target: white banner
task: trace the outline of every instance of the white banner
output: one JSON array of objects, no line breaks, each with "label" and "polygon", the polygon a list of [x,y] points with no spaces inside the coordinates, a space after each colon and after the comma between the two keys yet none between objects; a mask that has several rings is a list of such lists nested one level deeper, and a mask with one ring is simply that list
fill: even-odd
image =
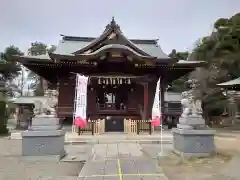
[{"label": "white banner", "polygon": [[161,117],[160,108],[159,94],[160,90],[159,91],[160,87],[160,78],[157,83],[155,94],[155,95],[152,111],[152,125],[155,126],[160,126],[160,117],[161,119],[160,115]]},{"label": "white banner", "polygon": [[87,124],[86,114],[87,102],[87,91],[88,77],[77,74],[76,89],[76,95],[75,104],[76,102],[75,109],[75,114],[74,125],[76,126],[85,127]]}]

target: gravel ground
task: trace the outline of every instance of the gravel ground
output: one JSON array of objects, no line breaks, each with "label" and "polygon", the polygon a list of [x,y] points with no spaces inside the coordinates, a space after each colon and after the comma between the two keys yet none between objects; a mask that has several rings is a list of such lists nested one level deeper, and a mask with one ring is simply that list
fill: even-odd
[{"label": "gravel ground", "polygon": [[240,139],[236,138],[231,140],[222,138],[224,139],[219,139],[215,140],[215,144],[217,149],[221,155],[213,158],[207,159],[207,158],[194,161],[191,163],[187,163],[182,164],[180,160],[173,157],[163,159],[159,161],[162,168],[163,168],[164,172],[169,179],[170,180],[227,180],[239,180],[240,178],[239,165],[240,167],[240,147],[236,145],[240,143]]},{"label": "gravel ground", "polygon": [[[210,158],[206,158],[193,160],[189,162],[188,161],[182,162],[179,157],[171,153],[172,148],[171,145],[163,145],[163,150],[164,152],[162,157],[158,160],[160,166],[167,177],[171,180],[240,180],[240,173],[239,169],[240,163],[240,146],[236,145],[240,143],[240,139],[236,138],[231,139],[227,138],[222,138],[215,140],[216,147],[221,155]],[[157,155],[160,151],[160,146],[155,144],[141,144],[142,151],[149,156],[155,159]]]},{"label": "gravel ground", "polygon": [[224,180],[239,180],[239,177],[234,177],[229,173],[222,172],[226,169],[230,162],[228,157],[220,156],[209,158],[204,158],[186,161],[182,162],[178,156],[171,154],[169,154],[169,156],[161,158],[159,161],[159,165],[163,170],[165,174],[169,179],[170,180]]},{"label": "gravel ground", "polygon": [[82,167],[82,163],[76,162],[60,162],[52,160],[46,160],[46,158],[42,160],[38,160],[24,159],[21,155],[21,140],[10,140],[1,137],[0,140],[0,180],[58,180],[62,179],[67,180],[71,180],[76,179]]}]

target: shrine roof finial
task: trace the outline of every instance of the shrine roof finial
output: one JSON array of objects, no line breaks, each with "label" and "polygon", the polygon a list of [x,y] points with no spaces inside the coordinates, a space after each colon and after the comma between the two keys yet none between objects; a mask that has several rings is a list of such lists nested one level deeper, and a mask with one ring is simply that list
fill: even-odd
[{"label": "shrine roof finial", "polygon": [[120,28],[118,24],[116,22],[114,17],[113,15],[111,22],[106,26],[106,30],[110,28],[115,29],[119,29],[120,31]]},{"label": "shrine roof finial", "polygon": [[111,26],[116,26],[116,23],[113,15],[110,25],[111,23]]}]

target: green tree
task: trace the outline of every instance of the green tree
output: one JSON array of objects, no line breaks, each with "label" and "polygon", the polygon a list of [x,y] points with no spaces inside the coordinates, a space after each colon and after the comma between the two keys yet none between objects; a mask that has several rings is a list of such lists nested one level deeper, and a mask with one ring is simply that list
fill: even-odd
[{"label": "green tree", "polygon": [[4,52],[0,53],[0,74],[5,83],[5,87],[7,88],[7,95],[12,97],[14,94],[14,92],[19,92],[20,94],[21,89],[14,84],[14,79],[21,74],[21,69],[22,69],[19,63],[18,63],[14,60],[14,56],[20,56],[25,54],[19,50],[19,48],[12,45],[12,46],[5,48]]},{"label": "green tree", "polygon": [[31,43],[31,46],[28,50],[28,54],[32,56],[44,55],[47,54],[48,50],[47,52],[47,45],[41,42],[37,42],[37,41],[33,43]]},{"label": "green tree", "polygon": [[7,85],[10,85],[13,79],[18,76],[21,70],[21,69],[20,65],[15,62],[13,57],[16,55],[23,55],[23,53],[17,47],[13,46],[9,46],[3,51],[5,52],[0,53],[0,74],[1,78],[0,87],[0,134],[4,134],[8,132],[7,125],[6,127],[7,121],[6,101],[5,96],[7,95],[5,94],[6,90],[5,92],[6,89],[9,96],[10,92],[12,93],[12,89],[7,87]]},{"label": "green tree", "polygon": [[[44,94],[44,90],[46,87],[46,83],[43,78],[38,76],[38,75],[31,71],[30,71],[28,75],[28,79],[32,81],[32,83],[30,85],[31,88],[34,89],[35,93],[35,95],[39,96],[43,96]],[[31,47],[28,50],[28,54],[31,56],[36,56],[45,55],[49,52],[49,48],[48,50],[47,45],[41,42],[37,42],[31,43]],[[53,45],[50,49],[50,51],[53,51],[55,47]]]},{"label": "green tree", "polygon": [[[186,76],[183,76],[176,80],[171,83],[170,86],[169,90],[173,91],[174,92],[182,92],[187,89],[185,82],[188,80],[188,75],[184,75]],[[178,59],[179,60],[186,60],[188,58],[189,54],[189,52],[177,52],[174,48],[171,53],[170,52],[169,57]]]},{"label": "green tree", "polygon": [[215,28],[213,33],[209,36],[202,38],[194,50],[190,57],[191,59],[196,60],[203,60],[208,62],[208,67],[199,69],[191,74],[191,77],[198,79],[200,83],[200,87],[199,91],[201,92],[203,105],[203,109],[206,116],[220,115],[228,105],[227,99],[223,96],[222,91],[216,84],[220,83],[227,80],[235,78],[240,76],[240,18],[240,14],[236,14],[230,18],[221,18],[215,22]]},{"label": "green tree", "polygon": [[21,68],[19,64],[16,61],[15,62],[13,57],[16,55],[20,56],[25,54],[22,53],[19,48],[12,45],[6,48],[5,48],[4,52],[0,53],[0,61],[1,59],[0,68],[0,74],[3,76],[4,80],[11,80],[18,76],[21,70]]},{"label": "green tree", "polygon": [[222,18],[216,21],[215,24],[215,28],[217,32],[218,36],[218,40],[216,45],[215,46],[215,51],[214,53],[217,64],[218,63],[219,67],[227,71],[230,79],[240,77],[240,70],[239,72],[240,66],[240,13],[238,13],[228,19],[224,19]]}]

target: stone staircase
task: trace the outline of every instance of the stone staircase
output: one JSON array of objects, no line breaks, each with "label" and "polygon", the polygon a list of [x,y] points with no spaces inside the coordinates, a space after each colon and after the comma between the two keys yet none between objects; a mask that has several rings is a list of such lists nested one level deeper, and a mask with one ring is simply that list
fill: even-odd
[{"label": "stone staircase", "polygon": [[22,138],[21,132],[12,132],[10,136],[9,135],[9,139],[21,140]]}]

